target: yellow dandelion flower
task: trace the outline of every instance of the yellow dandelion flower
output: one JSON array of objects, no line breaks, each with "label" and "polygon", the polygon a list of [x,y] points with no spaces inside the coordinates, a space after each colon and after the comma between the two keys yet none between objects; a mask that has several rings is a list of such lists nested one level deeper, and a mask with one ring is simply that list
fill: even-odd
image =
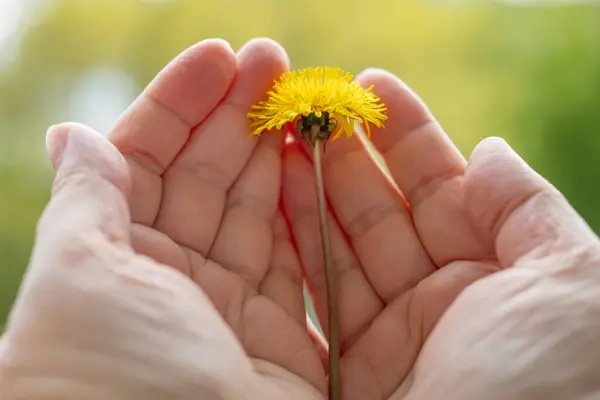
[{"label": "yellow dandelion flower", "polygon": [[282,129],[285,124],[292,123],[301,137],[314,143],[316,139],[328,140],[332,134],[334,140],[344,134],[349,138],[354,132],[354,122],[364,124],[368,135],[370,135],[369,123],[382,128],[384,124],[386,107],[372,91],[372,86],[366,89],[354,80],[353,76],[339,68],[317,67],[284,73],[274,84],[273,88],[268,94],[268,99],[253,106],[248,114],[251,123],[250,128],[252,134],[257,135],[273,129]]}]

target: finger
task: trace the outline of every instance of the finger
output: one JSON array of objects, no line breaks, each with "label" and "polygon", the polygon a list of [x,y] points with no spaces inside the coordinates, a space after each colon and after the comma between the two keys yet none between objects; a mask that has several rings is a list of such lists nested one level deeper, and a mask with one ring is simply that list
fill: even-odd
[{"label": "finger", "polygon": [[[290,238],[287,225],[282,215],[278,213],[274,223],[274,235],[272,249],[272,258],[267,272],[258,289],[259,295],[249,299],[244,307],[244,319],[247,323],[243,333],[243,343],[248,354],[252,357],[272,362],[300,376],[319,389],[324,390],[324,367],[320,356],[323,348],[313,341],[307,333],[306,316],[303,293],[303,280],[300,262]],[[272,331],[276,326],[276,332]]]},{"label": "finger", "polygon": [[462,192],[462,182],[465,165],[465,160],[419,98],[407,86],[394,76],[386,72],[378,70],[368,70],[359,77],[359,81],[366,86],[374,85],[374,91],[388,108],[388,118],[384,129],[374,128],[371,137],[373,143],[383,156],[396,183],[412,209],[414,222],[419,236],[429,255],[437,265],[441,266],[458,259],[475,259],[486,255],[489,249],[484,248],[468,222],[463,205]]},{"label": "finger", "polygon": [[56,173],[51,200],[38,226],[38,244],[53,254],[60,252],[65,243],[79,243],[89,240],[98,240],[107,243],[129,243],[129,227],[130,221],[127,200],[130,182],[127,166],[118,151],[103,136],[86,126],[71,123],[50,127],[47,136],[47,145],[49,154]]},{"label": "finger", "polygon": [[[281,167],[281,151],[283,135],[279,134],[260,137],[259,143],[237,181],[229,192],[226,204],[226,209],[217,235],[208,257],[244,279],[249,286],[257,290],[269,268],[274,248],[272,226],[279,198]],[[232,244],[235,244],[236,252],[231,252]]]},{"label": "finger", "polygon": [[[314,301],[316,312],[324,332],[328,332],[327,314],[327,296],[323,256],[320,235],[317,207],[315,181],[313,169],[309,160],[296,145],[289,145],[284,150],[283,201],[285,209]],[[337,223],[330,214],[329,222],[334,260],[339,291],[338,295],[340,322],[340,336],[342,350],[350,346],[358,334],[363,331],[383,308],[383,304],[367,280],[354,254],[345,239]]]},{"label": "finger", "polygon": [[204,121],[225,95],[233,80],[236,66],[234,52],[224,40],[209,39],[194,45],[175,58],[150,84],[141,95],[119,120],[108,136],[127,159],[132,175],[132,192],[131,205],[133,221],[151,226],[155,220],[161,200],[162,184],[160,177],[188,140],[193,127]]},{"label": "finger", "polygon": [[[272,227],[279,200],[281,169],[281,151],[283,143],[283,134],[267,134],[261,137],[258,144],[240,176],[229,192],[226,202],[226,209],[214,243],[209,253],[208,257],[244,279],[253,289],[257,290],[266,274],[271,263],[274,247]],[[231,251],[234,244],[237,251]]]},{"label": "finger", "polygon": [[274,222],[273,235],[273,254],[268,271],[259,288],[259,293],[270,298],[291,317],[304,327],[306,327],[306,312],[304,304],[303,287],[303,277],[300,262],[297,255],[289,233],[289,229],[283,215],[279,212]]},{"label": "finger", "polygon": [[163,200],[155,226],[177,242],[196,251],[201,255],[206,256],[215,238],[226,204],[226,194],[237,179],[256,145],[258,138],[249,136],[247,113],[252,104],[262,98],[273,82],[287,67],[287,58],[280,46],[270,40],[254,40],[245,45],[237,55],[237,74],[235,82],[229,94],[215,111],[199,128],[190,142],[167,171],[164,176]]},{"label": "finger", "polygon": [[497,138],[488,138],[480,143],[473,152],[467,168],[465,186],[467,204],[473,224],[489,246],[493,246],[502,265],[507,267],[526,254],[536,251],[541,252],[538,256],[562,249],[584,247],[597,244],[597,236],[557,190],[546,180],[529,167],[509,146],[504,140]]},{"label": "finger", "polygon": [[369,281],[378,294],[385,302],[389,302],[400,294],[413,287],[422,279],[435,271],[435,266],[429,258],[416,233],[409,210],[404,199],[378,166],[358,135],[346,140],[337,140],[328,144],[323,163],[325,187],[329,201],[342,228],[350,239],[352,246]]},{"label": "finger", "polygon": [[373,127],[371,138],[377,149],[381,151],[396,182],[414,209],[433,195],[438,188],[447,180],[463,174],[465,162],[460,153],[442,130],[421,100],[403,83],[396,77],[384,71],[376,70],[367,70],[358,79],[365,86],[374,85],[374,89],[388,109],[388,118],[384,128]]}]

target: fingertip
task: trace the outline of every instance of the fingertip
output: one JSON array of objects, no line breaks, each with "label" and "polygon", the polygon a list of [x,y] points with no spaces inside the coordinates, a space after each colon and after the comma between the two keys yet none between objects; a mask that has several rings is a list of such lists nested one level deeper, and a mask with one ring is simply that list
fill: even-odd
[{"label": "fingertip", "polygon": [[384,128],[372,127],[372,134],[369,140],[376,146],[378,150],[384,152],[397,143],[405,135],[430,122],[435,122],[434,117],[420,97],[403,81],[397,76],[389,71],[376,68],[368,68],[357,77],[357,81],[365,88],[371,87],[374,94],[380,98],[380,102],[386,107],[387,119],[384,124]]},{"label": "fingertip", "polygon": [[252,58],[259,58],[271,63],[278,67],[281,71],[285,71],[289,69],[290,63],[289,57],[283,46],[273,39],[267,38],[254,38],[243,45],[237,53],[238,62],[245,60],[249,57]]},{"label": "fingertip", "polygon": [[[472,181],[479,182],[484,181],[489,182],[494,185],[505,180],[504,178],[516,179],[523,176],[523,172],[528,172],[536,176],[535,173],[527,164],[512,148],[503,138],[497,137],[488,137],[479,142],[475,147],[469,159],[465,175],[468,183]],[[494,180],[493,182],[486,178],[497,176],[501,181]],[[509,171],[518,175],[511,177]]]},{"label": "fingertip", "polygon": [[66,148],[70,141],[70,137],[73,132],[77,135],[89,135],[102,137],[103,136],[91,128],[83,124],[75,122],[63,122],[65,123],[56,124],[49,127],[46,136],[46,147],[50,158],[54,168],[58,168],[63,157]]},{"label": "fingertip", "polygon": [[408,85],[397,76],[389,71],[377,68],[368,68],[358,75],[357,80],[363,87],[367,88],[372,86],[375,94],[380,97],[384,103],[406,98],[413,99],[419,99]]},{"label": "fingertip", "polygon": [[512,148],[507,142],[506,140],[500,137],[487,137],[482,140],[475,146],[469,161],[474,160],[474,161],[483,156],[491,153],[506,152],[512,153],[516,154]]},{"label": "fingertip", "polygon": [[[79,123],[68,122],[50,127],[47,136],[47,141],[49,148],[49,152],[56,152],[52,154],[60,154],[60,158],[56,164],[58,181],[65,179],[74,171],[87,171],[91,174],[99,174],[118,188],[125,196],[129,194],[130,183],[127,165],[122,155],[106,137],[89,127]],[[56,185],[61,186],[60,181]]]},{"label": "fingertip", "polygon": [[230,44],[225,39],[211,38],[199,42],[189,47],[182,52],[167,66],[166,71],[170,70],[172,66],[179,66],[179,76],[187,72],[194,73],[202,68],[205,75],[208,72],[215,75],[213,78],[216,84],[233,80],[236,69],[236,56]]},{"label": "fingertip", "polygon": [[222,38],[208,38],[196,44],[198,46],[213,47],[218,49],[223,50],[228,53],[234,55],[235,53],[230,43],[226,40]]},{"label": "fingertip", "polygon": [[549,182],[531,168],[508,144],[503,138],[491,137],[483,140],[475,147],[467,164],[464,183],[465,201],[469,214],[474,225],[483,237],[488,238],[490,246],[493,246],[500,231],[511,214],[525,202],[538,193],[551,191],[552,187]]},{"label": "fingertip", "polygon": [[236,54],[228,41],[220,38],[209,38],[195,44],[182,52],[178,58],[190,58],[191,62],[197,59],[205,59],[210,60],[222,68],[222,72],[232,75],[235,73],[236,61]]},{"label": "fingertip", "polygon": [[235,85],[232,90],[230,102],[247,107],[266,97],[267,92],[272,88],[274,81],[278,79],[289,67],[289,63],[287,55],[284,49],[274,40],[262,39],[254,39],[245,44],[240,50],[237,55],[237,80]]},{"label": "fingertip", "polygon": [[[186,137],[181,134],[177,135],[175,144],[187,139],[187,135],[191,127],[195,126],[205,118],[224,97],[230,88],[235,78],[237,66],[235,54],[228,42],[222,39],[206,39],[187,48],[172,60],[153,80],[144,91],[145,97],[151,99],[152,113],[147,102],[141,103],[135,102],[140,108],[130,108],[137,111],[136,118],[142,121],[153,119],[154,124],[167,125],[176,125],[171,121],[184,122]],[[139,129],[131,129],[129,124],[124,129],[111,132],[111,139],[121,147],[126,140],[132,140],[134,132],[144,129],[144,139],[149,127],[134,126]],[[168,162],[160,163],[160,168],[172,161],[170,156]],[[152,139],[147,145],[154,144]],[[152,126],[152,132],[158,128]],[[175,146],[179,151],[180,145]],[[170,144],[167,148],[174,147]]]},{"label": "fingertip", "polygon": [[46,135],[46,149],[52,165],[55,170],[56,170],[62,159],[62,156],[67,144],[68,139],[69,131],[68,127],[63,124],[53,125],[48,128]]},{"label": "fingertip", "polygon": [[380,82],[387,83],[396,83],[400,82],[399,78],[387,70],[379,68],[367,68],[358,75],[356,79],[362,84],[368,87],[373,84]]}]

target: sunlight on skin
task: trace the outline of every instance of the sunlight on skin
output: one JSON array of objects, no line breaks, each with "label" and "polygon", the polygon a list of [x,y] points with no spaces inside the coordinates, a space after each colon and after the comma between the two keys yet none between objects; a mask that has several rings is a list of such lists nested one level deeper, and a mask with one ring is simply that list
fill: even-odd
[{"label": "sunlight on skin", "polygon": [[[326,354],[322,338],[314,337],[303,306],[303,282],[308,282],[320,323],[328,330],[312,161],[303,146],[285,140],[283,131],[257,138],[249,136],[246,112],[290,65],[284,50],[272,40],[253,40],[235,54],[224,40],[209,40],[191,47],[165,67],[124,114],[107,138],[80,124],[63,124],[50,129],[46,141],[56,175],[52,198],[39,224],[31,263],[0,348],[0,385],[10,398],[76,397],[81,398],[280,398],[322,400],[326,397]],[[389,72],[371,68],[357,78],[365,86],[373,86],[389,110],[385,129],[374,129],[370,140],[388,166],[389,176],[380,169],[359,136],[333,141],[323,159],[323,175],[329,204],[327,212],[338,276],[344,400],[448,399],[449,393],[462,400],[505,399],[586,397],[598,393],[600,350],[597,333],[600,321],[600,250],[597,236],[550,183],[532,169],[500,138],[483,139],[466,161],[422,101],[407,85]]]}]

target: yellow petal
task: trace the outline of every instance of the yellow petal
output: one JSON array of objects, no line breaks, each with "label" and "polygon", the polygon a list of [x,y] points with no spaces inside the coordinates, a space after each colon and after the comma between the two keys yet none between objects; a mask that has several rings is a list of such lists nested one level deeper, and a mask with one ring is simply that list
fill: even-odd
[{"label": "yellow petal", "polygon": [[256,134],[273,129],[293,120],[299,115],[307,116],[314,113],[316,117],[321,118],[324,112],[328,112],[332,117],[334,114],[339,126],[333,134],[333,140],[344,134],[349,137],[354,133],[354,122],[359,121],[367,125],[367,131],[370,136],[370,122],[379,127],[383,127],[383,122],[388,118],[384,115],[385,107],[377,96],[371,92],[372,87],[366,89],[354,80],[353,76],[339,68],[317,67],[284,73],[275,83],[272,90],[268,92],[268,100],[259,102],[251,107],[252,112],[248,113],[248,118],[252,121],[251,126],[252,134]]}]

